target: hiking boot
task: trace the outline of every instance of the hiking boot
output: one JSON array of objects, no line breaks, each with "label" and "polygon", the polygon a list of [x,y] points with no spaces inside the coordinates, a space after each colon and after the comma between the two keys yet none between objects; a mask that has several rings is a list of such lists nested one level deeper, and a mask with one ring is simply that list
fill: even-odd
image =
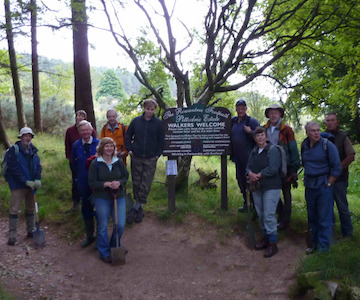
[{"label": "hiking boot", "polygon": [[140,209],[136,212],[135,223],[139,223],[143,221],[142,220],[144,216],[143,210],[141,206]]},{"label": "hiking boot", "polygon": [[243,213],[247,212],[247,205],[244,204],[244,205],[238,208],[238,212]]},{"label": "hiking boot", "polygon": [[266,248],[269,244],[269,242],[268,237],[264,236],[260,241],[256,243],[255,248],[255,250],[261,250]]},{"label": "hiking boot", "polygon": [[315,254],[314,253],[318,250],[315,248],[310,247],[305,250],[307,255]]},{"label": "hiking boot", "polygon": [[289,226],[289,222],[287,221],[280,221],[279,225],[278,226],[278,230],[286,230]]},{"label": "hiking boot", "polygon": [[87,236],[86,240],[85,241],[81,243],[81,248],[85,248],[90,245],[96,240],[94,236]]},{"label": "hiking boot", "polygon": [[278,254],[278,248],[276,243],[269,243],[265,250],[264,257],[267,258],[274,256],[277,252]]},{"label": "hiking boot", "polygon": [[137,215],[137,213],[135,209],[133,208],[131,208],[127,215],[126,220],[126,221],[128,224],[132,224],[133,223],[135,218]]},{"label": "hiking boot", "polygon": [[10,237],[8,240],[7,244],[11,246],[15,245],[16,241],[16,238]]},{"label": "hiking boot", "polygon": [[106,263],[111,264],[112,260],[111,262],[111,257],[109,256],[107,257],[100,257],[101,260]]}]

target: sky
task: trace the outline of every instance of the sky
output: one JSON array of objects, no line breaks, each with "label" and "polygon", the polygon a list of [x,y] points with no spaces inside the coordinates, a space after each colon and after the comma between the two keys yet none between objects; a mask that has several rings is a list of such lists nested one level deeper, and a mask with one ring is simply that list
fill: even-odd
[{"label": "sky", "polygon": [[[131,72],[134,68],[132,61],[128,58],[120,47],[115,42],[110,32],[99,29],[98,28],[108,28],[108,23],[99,0],[87,0],[88,5],[96,6],[98,10],[88,10],[89,22],[97,28],[90,27],[88,31],[90,65],[98,67],[121,68],[125,68]],[[70,28],[64,28],[60,30],[53,31],[46,27],[39,27],[37,32],[38,36],[38,52],[40,56],[44,56],[50,58],[59,59],[65,62],[72,62],[73,58],[72,39],[72,32]],[[184,44],[186,41],[184,28],[178,20],[179,18],[190,28],[203,26],[204,18],[203,16],[207,8],[203,2],[195,0],[177,0],[173,18],[174,24],[175,36],[182,36],[185,38],[177,38],[178,45]],[[134,37],[138,34],[140,27],[146,24],[141,22],[142,13],[133,3],[133,1],[129,1],[125,10],[118,10],[119,17],[128,36]],[[258,90],[263,94],[271,98],[276,98],[277,94],[272,84],[264,80],[258,80],[245,87],[244,90]],[[64,5],[64,1],[52,0],[47,0],[46,3],[50,8],[59,10],[62,17],[71,18],[71,12],[69,8]],[[30,53],[31,49],[30,38],[17,37],[15,41],[15,48],[17,52],[23,52]],[[53,13],[47,13],[43,18],[50,20],[54,19]],[[193,58],[193,53],[188,51],[184,54],[189,56],[183,60]],[[0,18],[4,20],[3,6],[0,6]],[[2,48],[7,48],[7,43],[3,40],[0,44]],[[166,3],[169,7],[176,0],[167,0]],[[164,28],[161,23],[157,23],[160,31]]]}]

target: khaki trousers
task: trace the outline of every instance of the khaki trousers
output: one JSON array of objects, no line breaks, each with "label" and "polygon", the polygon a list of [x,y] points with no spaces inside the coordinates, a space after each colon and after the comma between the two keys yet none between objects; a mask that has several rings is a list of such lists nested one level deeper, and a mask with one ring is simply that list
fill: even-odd
[{"label": "khaki trousers", "polygon": [[35,205],[34,204],[34,197],[33,192],[31,189],[27,188],[22,188],[24,189],[19,189],[11,190],[10,216],[11,215],[16,215],[20,214],[22,201],[25,199],[25,214],[33,214],[34,212]]}]

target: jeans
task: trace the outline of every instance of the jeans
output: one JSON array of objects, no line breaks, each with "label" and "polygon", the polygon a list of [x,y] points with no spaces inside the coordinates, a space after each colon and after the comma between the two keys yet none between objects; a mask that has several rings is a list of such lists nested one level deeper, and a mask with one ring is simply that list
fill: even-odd
[{"label": "jeans", "polygon": [[330,245],[332,230],[332,220],[334,204],[332,191],[332,187],[323,186],[316,189],[310,188],[305,188],[305,196],[307,204],[308,222],[311,232],[311,239],[313,246],[322,252],[328,251]]},{"label": "jeans", "polygon": [[272,189],[264,191],[257,190],[252,193],[255,206],[259,219],[260,226],[265,236],[267,236],[270,243],[276,243],[277,237],[277,222],[275,214],[278,203],[280,196],[281,189]]},{"label": "jeans", "polygon": [[341,230],[342,234],[344,237],[353,235],[353,227],[351,221],[351,215],[348,206],[347,196],[347,192],[348,182],[346,181],[341,181],[339,182],[335,182],[333,186],[333,194],[334,200],[336,203],[339,214],[339,216],[341,224]]},{"label": "jeans", "polygon": [[[113,226],[114,230],[111,238],[111,242],[109,244],[108,227],[109,219],[111,214],[113,220],[115,220],[114,213],[114,201],[105,199],[95,198],[94,202],[96,210],[98,224],[97,231],[97,247],[99,251],[100,257],[104,258],[110,256],[110,247],[116,247],[115,225]],[[125,226],[126,214],[126,210],[125,197],[117,199],[118,228],[118,237],[119,243],[118,247],[122,246],[120,242]]]}]

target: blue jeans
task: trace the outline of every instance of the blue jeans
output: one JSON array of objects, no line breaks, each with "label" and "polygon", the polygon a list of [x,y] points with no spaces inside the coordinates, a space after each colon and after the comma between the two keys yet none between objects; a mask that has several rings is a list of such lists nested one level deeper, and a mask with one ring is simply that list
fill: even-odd
[{"label": "blue jeans", "polygon": [[[99,251],[101,257],[110,257],[110,246],[115,247],[116,245],[115,228],[114,224],[114,230],[111,238],[111,242],[109,244],[108,227],[110,213],[114,221],[114,201],[106,199],[95,198],[94,202],[96,210],[98,222],[97,235],[97,247]],[[125,197],[117,199],[118,228],[119,247],[121,246],[120,242],[125,227],[126,213]]]},{"label": "blue jeans", "polygon": [[333,194],[334,200],[336,203],[339,214],[339,216],[341,224],[341,230],[342,234],[344,237],[353,235],[353,227],[351,221],[351,215],[348,206],[347,196],[347,192],[348,182],[346,181],[341,181],[339,182],[335,182],[333,186]]},{"label": "blue jeans", "polygon": [[320,251],[324,252],[328,251],[330,245],[332,229],[332,220],[334,204],[332,191],[332,187],[330,188],[324,186],[316,189],[310,188],[305,188],[305,196],[307,204],[308,222],[311,232],[311,238],[313,246]]},{"label": "blue jeans", "polygon": [[260,226],[265,236],[267,236],[270,243],[276,243],[277,239],[277,222],[275,214],[278,203],[280,196],[281,189],[271,189],[266,191],[257,190],[252,192],[255,208],[257,212],[259,219]]}]

